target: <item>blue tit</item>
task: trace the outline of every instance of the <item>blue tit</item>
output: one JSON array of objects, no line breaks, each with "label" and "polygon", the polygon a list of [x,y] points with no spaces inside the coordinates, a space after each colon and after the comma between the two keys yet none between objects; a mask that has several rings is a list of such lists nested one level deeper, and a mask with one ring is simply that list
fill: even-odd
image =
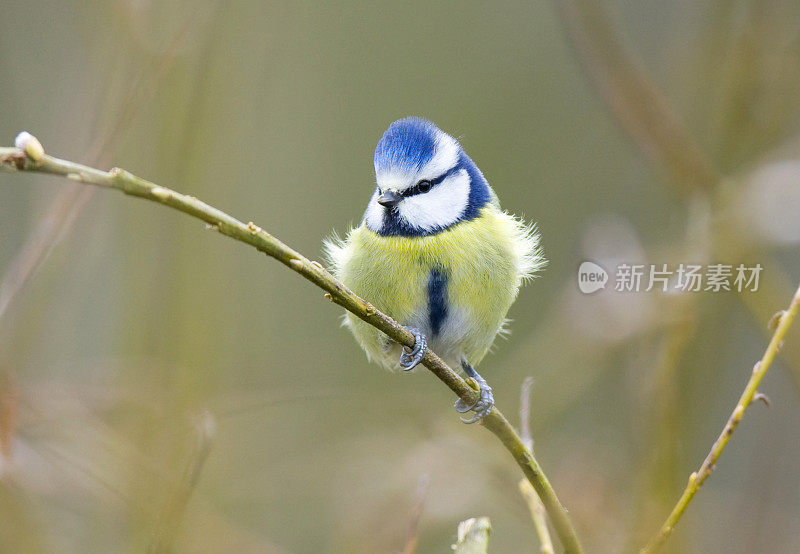
[{"label": "blue tit", "polygon": [[505,331],[507,313],[522,284],[544,266],[536,229],[501,209],[498,198],[474,162],[468,157],[457,140],[427,120],[411,117],[392,122],[375,149],[374,165],[377,184],[360,225],[349,232],[344,240],[335,237],[324,244],[332,273],[356,293],[409,329],[415,335],[415,348],[407,350],[352,314],[346,314],[346,323],[369,358],[388,368],[412,369],[421,360],[428,345],[452,367],[460,367],[479,384],[481,395],[473,406],[457,400],[456,408],[460,413],[475,412],[469,423],[481,420],[495,405],[491,388],[474,368],[490,349],[497,336]]}]

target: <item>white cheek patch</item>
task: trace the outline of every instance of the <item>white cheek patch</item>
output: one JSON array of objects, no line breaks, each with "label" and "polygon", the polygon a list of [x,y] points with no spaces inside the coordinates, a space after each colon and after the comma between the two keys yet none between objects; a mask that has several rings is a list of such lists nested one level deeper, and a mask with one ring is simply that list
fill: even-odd
[{"label": "white cheek patch", "polygon": [[371,198],[364,216],[364,219],[369,229],[375,232],[379,232],[383,224],[384,208],[383,206],[379,205],[377,201],[379,196],[377,190],[376,190]]},{"label": "white cheek patch", "polygon": [[411,226],[424,231],[430,231],[448,226],[456,222],[464,212],[468,204],[470,188],[470,180],[466,170],[461,169],[434,187],[428,192],[405,198],[398,206],[400,216]]}]

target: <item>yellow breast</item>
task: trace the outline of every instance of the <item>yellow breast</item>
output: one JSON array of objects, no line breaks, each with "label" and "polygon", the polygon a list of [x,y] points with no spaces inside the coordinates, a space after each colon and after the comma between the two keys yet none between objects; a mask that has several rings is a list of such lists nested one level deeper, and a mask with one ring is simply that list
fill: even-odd
[{"label": "yellow breast", "polygon": [[[417,327],[428,335],[430,346],[452,364],[464,357],[475,365],[484,356],[503,324],[507,312],[517,293],[522,280],[541,264],[536,233],[515,218],[492,205],[487,205],[475,219],[458,223],[449,229],[433,235],[420,237],[380,236],[363,225],[353,230],[342,244],[328,248],[334,263],[334,272],[347,286],[404,325]],[[397,359],[378,331],[352,316],[348,322],[358,340],[371,357],[390,367],[395,366]],[[431,337],[429,281],[433,270],[446,277],[446,317],[435,335]]]}]

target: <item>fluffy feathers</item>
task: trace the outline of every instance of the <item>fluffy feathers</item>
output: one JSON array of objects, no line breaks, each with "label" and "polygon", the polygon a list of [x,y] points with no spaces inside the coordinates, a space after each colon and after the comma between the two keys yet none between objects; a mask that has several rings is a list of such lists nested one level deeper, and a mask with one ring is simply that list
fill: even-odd
[{"label": "fluffy feathers", "polygon": [[[375,154],[377,188],[370,201],[361,225],[349,232],[344,240],[335,236],[325,242],[326,254],[333,274],[358,294],[404,325],[417,328],[427,336],[429,345],[453,367],[459,367],[461,360],[478,365],[504,326],[506,315],[522,283],[544,266],[536,228],[501,210],[496,196],[480,171],[455,140],[427,120],[408,118],[393,123],[380,139]],[[397,368],[400,348],[371,326],[348,313],[346,323],[370,358],[389,368]],[[388,189],[402,194],[403,198],[395,207],[378,204],[379,196]],[[422,190],[419,185],[422,180],[430,180]]]},{"label": "fluffy feathers", "polygon": [[[480,217],[459,224],[439,233],[423,237],[382,237],[362,225],[350,231],[344,241],[336,237],[325,242],[325,248],[332,272],[349,287],[403,324],[418,328],[427,335],[432,348],[455,368],[463,357],[475,365],[482,359],[503,327],[507,311],[517,295],[520,285],[544,265],[536,230],[492,205],[487,205]],[[348,313],[346,322],[370,358],[391,369],[397,366],[399,349],[390,345],[379,331]],[[447,316],[436,335],[431,327],[428,290],[432,272],[447,275]]]}]

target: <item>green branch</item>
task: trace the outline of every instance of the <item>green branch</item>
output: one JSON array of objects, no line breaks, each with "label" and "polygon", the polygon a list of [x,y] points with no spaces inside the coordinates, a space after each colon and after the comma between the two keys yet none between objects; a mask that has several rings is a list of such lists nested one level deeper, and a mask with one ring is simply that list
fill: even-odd
[{"label": "green branch", "polygon": [[800,303],[800,288],[798,288],[787,310],[777,314],[777,325],[771,340],[761,360],[755,364],[750,378],[737,404],[727,422],[698,471],[691,474],[687,485],[683,493],[667,519],[657,534],[646,547],[641,550],[642,554],[654,553],[669,536],[699,489],[713,471],[718,460],[749,406],[758,395],[757,389],[766,373],[780,350],[787,332],[797,314]]},{"label": "green branch", "polygon": [[[527,480],[523,479],[519,483],[519,489],[528,506],[540,544],[540,554],[555,554],[547,523],[545,509],[541,500]],[[520,430],[521,440],[528,450],[533,454],[533,441],[530,426],[530,395],[534,380],[531,376],[524,378],[521,388],[520,405]]]},{"label": "green branch", "polygon": [[[0,147],[0,168],[14,172],[35,172],[63,176],[73,181],[118,190],[128,195],[142,198],[162,204],[203,221],[219,233],[249,245],[277,260],[325,291],[328,299],[346,309],[399,343],[411,347],[414,343],[413,335],[398,323],[358,296],[330,274],[318,263],[310,260],[251,222],[246,224],[221,211],[195,198],[155,184],[118,168],[104,171],[46,155],[39,141],[26,132],[18,137],[17,148]],[[502,413],[496,407],[482,421],[483,425],[496,435],[513,457],[541,499],[567,553],[581,553],[582,549],[568,514],[536,460]],[[466,402],[472,405],[480,395],[433,352],[428,349],[421,363]]]}]

